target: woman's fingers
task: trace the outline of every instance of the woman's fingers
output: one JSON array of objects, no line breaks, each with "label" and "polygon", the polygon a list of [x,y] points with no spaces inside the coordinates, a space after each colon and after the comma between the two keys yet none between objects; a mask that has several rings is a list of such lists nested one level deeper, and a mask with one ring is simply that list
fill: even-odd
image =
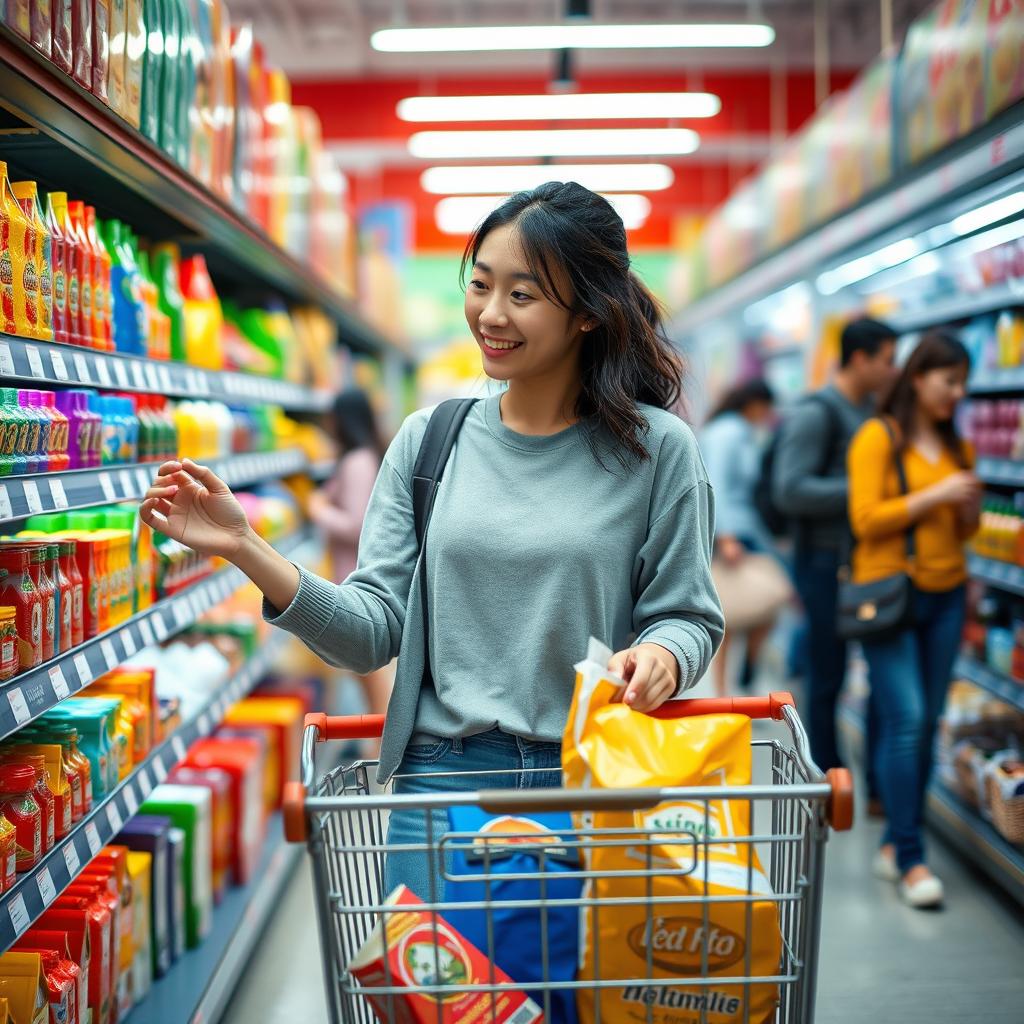
[{"label": "woman's fingers", "polygon": [[229,493],[229,489],[226,483],[217,476],[211,468],[196,463],[189,459],[185,459],[183,465],[185,471],[201,483],[210,491],[214,493]]},{"label": "woman's fingers", "polygon": [[150,487],[147,491],[145,496],[147,499],[154,498],[170,498],[179,492],[179,486],[175,484],[163,486],[155,485]]}]

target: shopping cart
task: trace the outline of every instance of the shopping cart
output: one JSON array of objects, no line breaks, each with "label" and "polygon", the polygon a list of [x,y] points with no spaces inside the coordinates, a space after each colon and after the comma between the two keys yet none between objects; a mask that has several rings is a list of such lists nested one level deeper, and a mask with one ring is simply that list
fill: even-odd
[{"label": "shopping cart", "polygon": [[[755,901],[775,903],[782,946],[777,973],[758,976],[751,973],[751,941],[747,941],[742,974],[724,977],[710,966],[707,940],[696,964],[670,978],[654,968],[648,954],[644,977],[551,982],[547,969],[547,943],[537,955],[544,958],[541,982],[514,986],[530,995],[547,1012],[551,1004],[551,992],[587,988],[594,993],[594,1024],[601,1024],[602,1004],[629,985],[655,994],[665,987],[718,993],[724,988],[742,997],[738,1015],[723,1016],[708,1007],[706,998],[689,998],[690,1013],[675,1017],[700,1024],[813,1024],[826,840],[829,828],[839,831],[853,826],[853,788],[849,772],[838,768],[823,774],[811,760],[807,738],[790,695],[777,693],[765,698],[673,700],[656,713],[660,717],[740,713],[753,719],[773,719],[787,725],[791,744],[775,738],[753,740],[753,779],[766,779],[764,784],[630,790],[486,789],[486,773],[467,773],[465,793],[396,794],[372,781],[374,762],[356,761],[315,779],[314,756],[318,742],[379,736],[383,727],[383,716],[329,717],[322,714],[306,716],[300,782],[290,783],[283,809],[287,839],[309,844],[322,953],[324,977],[331,1024],[370,1024],[377,1018],[361,987],[348,968],[382,916],[402,909],[386,905],[388,893],[383,890],[387,855],[415,850],[430,858],[443,877],[422,897],[436,929],[448,910],[472,907],[490,916],[496,905],[488,899],[478,903],[451,902],[451,853],[476,837],[438,827],[438,813],[451,807],[473,805],[495,814],[517,816],[546,810],[585,812],[571,819],[581,827],[559,832],[559,841],[581,849],[628,844],[642,854],[636,870],[617,874],[634,878],[707,870],[716,843],[743,844],[755,851],[770,885],[769,895],[751,895],[755,858],[746,854],[747,886],[738,896],[655,897],[647,900],[647,924],[674,911],[692,922],[702,919],[704,937],[711,935],[712,902],[730,902],[745,905],[748,938]],[[707,823],[712,801],[746,801],[750,814],[750,835],[714,837],[712,829],[691,826],[671,833],[661,824],[656,829],[643,828],[640,816],[625,835],[623,830],[585,828],[587,812],[649,809],[665,801],[685,802],[702,810]],[[421,810],[424,815],[424,843],[388,846],[387,813],[398,808]],[[503,990],[492,971],[488,984],[466,985],[421,984],[414,991],[436,997],[437,1024],[453,1018],[443,1010],[443,1001],[468,991],[495,994]],[[674,848],[687,843],[694,853],[689,863],[667,868],[651,852],[670,840]],[[769,985],[778,993],[774,1013],[752,1017],[751,987]],[[398,997],[409,993],[387,967],[387,985],[370,990],[381,1007],[381,997]],[[387,1024],[407,1020],[398,998],[385,998]],[[649,996],[631,1014],[633,1020],[652,1020],[657,999]],[[487,931],[492,948],[481,950],[493,961],[498,936],[489,920]],[[580,908],[598,907],[594,899],[564,901]],[[545,868],[541,855],[536,873],[542,893]],[[480,869],[484,882],[490,862],[486,856]],[[526,836],[511,834],[504,837],[509,843]],[[477,1019],[484,1024],[492,1019],[490,1011]],[[534,903],[540,914],[547,900]],[[581,879],[594,878],[581,867]]]}]

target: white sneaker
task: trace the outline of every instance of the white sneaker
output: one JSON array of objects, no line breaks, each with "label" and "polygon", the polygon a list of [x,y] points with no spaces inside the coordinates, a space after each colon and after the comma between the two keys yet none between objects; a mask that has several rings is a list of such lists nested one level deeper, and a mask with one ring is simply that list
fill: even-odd
[{"label": "white sneaker", "polygon": [[919,909],[936,907],[944,901],[944,888],[941,880],[933,875],[922,879],[912,884],[901,882],[899,886],[899,892],[901,897],[908,905]]},{"label": "white sneaker", "polygon": [[880,848],[876,853],[872,865],[875,876],[880,879],[889,882],[898,882],[901,876],[896,862],[895,855]]}]

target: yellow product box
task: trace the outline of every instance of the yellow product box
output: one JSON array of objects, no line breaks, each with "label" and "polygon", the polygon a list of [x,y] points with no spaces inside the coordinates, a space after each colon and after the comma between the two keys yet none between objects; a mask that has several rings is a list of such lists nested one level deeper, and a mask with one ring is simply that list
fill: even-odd
[{"label": "yellow product box", "polygon": [[[48,990],[42,966],[42,957],[37,953],[18,953],[8,952],[0,956],[0,998],[7,1001],[10,1015],[17,1024],[48,1024],[49,1013]],[[0,1015],[0,1020],[6,1019]]]},{"label": "yellow product box", "polygon": [[133,905],[133,959],[131,971],[131,994],[133,1003],[137,1003],[147,996],[152,984],[151,923],[152,875],[153,854],[142,851],[130,851],[127,860],[127,868],[131,886]]}]

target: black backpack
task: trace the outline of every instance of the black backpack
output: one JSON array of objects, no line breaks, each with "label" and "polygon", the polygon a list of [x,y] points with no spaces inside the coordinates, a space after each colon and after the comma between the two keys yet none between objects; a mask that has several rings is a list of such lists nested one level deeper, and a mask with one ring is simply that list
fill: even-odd
[{"label": "black backpack", "polygon": [[[773,489],[774,469],[779,441],[779,431],[775,432],[762,457],[759,473],[753,496],[754,505],[763,523],[773,537],[783,537],[790,533],[794,524],[792,518],[782,511],[775,503]],[[830,464],[841,429],[838,411],[833,403],[819,393],[807,396],[805,401],[816,401],[826,409],[828,420],[828,435],[823,465],[818,470],[822,473]]]},{"label": "black backpack", "polygon": [[[432,413],[419,449],[413,471],[412,492],[415,530],[420,551],[423,547],[438,488],[459,432],[469,411],[475,403],[476,399],[453,399],[440,403]],[[427,600],[426,558],[420,558],[420,579],[424,624],[424,683],[433,686],[429,649],[429,624]]]}]

